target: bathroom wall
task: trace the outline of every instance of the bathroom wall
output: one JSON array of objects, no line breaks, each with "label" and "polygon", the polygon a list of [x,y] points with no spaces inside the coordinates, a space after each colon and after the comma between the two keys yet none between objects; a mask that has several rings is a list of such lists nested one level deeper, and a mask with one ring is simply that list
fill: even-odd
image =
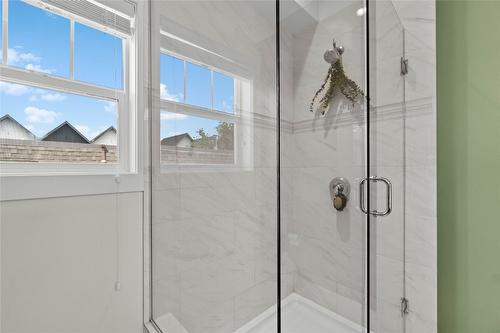
[{"label": "bathroom wall", "polygon": [[500,2],[495,1],[437,1],[438,116],[438,211],[439,327],[440,333],[495,332],[500,331],[500,309],[498,302],[500,291],[500,266],[498,258],[500,251],[500,226],[498,214],[498,205],[500,201],[498,170],[500,170],[499,137],[499,126],[500,122],[499,105],[500,68],[498,61],[500,56],[499,29]]},{"label": "bathroom wall", "polygon": [[[8,333],[25,332],[73,332],[102,333],[117,332],[138,333],[142,331],[142,192],[131,193],[82,196],[0,202],[1,239],[1,300],[2,332]],[[115,290],[115,284],[119,280],[121,290]]]}]

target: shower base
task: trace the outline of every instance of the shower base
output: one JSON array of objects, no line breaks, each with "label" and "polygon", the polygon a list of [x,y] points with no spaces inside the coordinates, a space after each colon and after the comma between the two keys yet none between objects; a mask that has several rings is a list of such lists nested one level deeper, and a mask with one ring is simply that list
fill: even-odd
[{"label": "shower base", "polygon": [[[357,333],[364,332],[361,326],[297,294],[293,293],[282,301],[282,331],[288,333],[302,333],[306,332],[323,333]],[[272,307],[262,313],[239,329],[234,333],[276,333],[276,307]]]}]

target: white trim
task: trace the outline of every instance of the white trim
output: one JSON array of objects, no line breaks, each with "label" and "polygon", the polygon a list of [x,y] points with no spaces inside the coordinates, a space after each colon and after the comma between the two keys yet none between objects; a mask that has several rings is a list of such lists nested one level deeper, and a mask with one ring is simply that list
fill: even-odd
[{"label": "white trim", "polygon": [[2,23],[2,64],[6,64],[7,62],[8,50],[8,1],[4,0],[0,0],[1,1],[2,11],[2,16],[1,21],[2,19],[1,25]]},{"label": "white trim", "polygon": [[191,116],[207,118],[221,121],[238,122],[240,117],[234,114],[220,111],[212,110],[208,108],[187,104],[166,100],[160,99],[160,111],[183,114]]},{"label": "white trim", "polygon": [[134,18],[136,10],[136,7],[134,3],[126,0],[119,1],[113,0],[86,0],[104,8],[109,11],[113,12],[117,15],[130,19]]},{"label": "white trim", "polygon": [[[46,11],[48,11],[67,19],[72,19],[79,23],[84,24],[101,31],[117,36],[121,38],[128,38],[133,35],[133,31],[132,27],[134,23],[133,20],[123,15],[117,14],[120,16],[129,20],[130,20],[130,33],[126,33],[118,29],[111,26],[107,25],[102,22],[96,22],[90,18],[79,15],[42,0],[20,0],[30,5]],[[85,0],[86,2],[91,3],[105,10],[109,10],[109,8],[98,3],[94,1]],[[125,2],[125,0],[119,0],[116,2]],[[111,10],[110,13],[116,14],[115,11]]]},{"label": "white trim", "polygon": [[33,86],[81,95],[86,96],[95,97],[103,99],[114,100],[122,99],[125,95],[124,91],[91,84],[75,80],[72,80],[43,73],[9,66],[8,65],[0,64],[0,80],[24,85]]},{"label": "white trim", "polygon": [[70,19],[70,69],[69,76],[70,80],[74,80],[74,43],[75,37],[75,23],[74,19]]},{"label": "white trim", "polygon": [[130,192],[139,192],[144,191],[144,186],[143,177],[136,174],[122,174],[109,172],[109,174],[93,175],[80,175],[70,174],[53,176],[53,175],[13,176],[4,176],[0,177],[0,202],[6,201],[45,198],[75,196]]}]

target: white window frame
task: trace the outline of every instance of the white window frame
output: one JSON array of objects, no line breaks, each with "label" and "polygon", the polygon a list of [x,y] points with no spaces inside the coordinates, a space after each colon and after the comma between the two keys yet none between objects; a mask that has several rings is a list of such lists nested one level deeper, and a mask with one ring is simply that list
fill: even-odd
[{"label": "white window frame", "polygon": [[[168,48],[171,42],[177,43],[168,33],[162,32],[160,40],[161,45],[159,55],[163,54],[169,56],[174,57],[184,62],[183,71],[183,82],[184,86],[183,97],[186,102],[186,63],[197,65],[211,71],[211,85],[210,89],[211,107],[209,108],[163,99],[159,95],[159,113],[163,111],[230,123],[234,124],[234,161],[230,164],[176,163],[164,164],[159,160],[161,173],[178,172],[204,171],[226,169],[253,169],[253,137],[252,108],[251,104],[252,98],[252,79],[231,72],[231,68],[227,69],[223,68],[226,62],[222,56],[215,56],[219,59],[216,66],[205,60],[203,56],[211,52],[207,50],[198,50],[192,54],[185,55]],[[233,113],[216,110],[214,104],[213,72],[217,72],[232,78],[234,83],[233,94]],[[206,58],[213,58],[214,52],[211,56]],[[161,144],[157,147],[161,150]]]},{"label": "white window frame", "polygon": [[[138,80],[147,74],[149,66],[148,39],[148,7],[145,2],[134,0],[88,0],[113,11],[126,14],[130,17],[132,33],[128,42],[124,42],[123,55],[127,57],[123,62],[123,91],[118,90],[45,74],[7,66],[5,61],[0,66],[0,79],[8,82],[31,85],[38,83],[43,87],[86,96],[115,100],[120,98],[119,119],[119,163],[98,165],[65,163],[51,166],[40,163],[0,163],[0,202],[4,201],[116,193],[144,191],[144,172],[146,153],[143,146],[146,141],[144,138],[147,128],[144,123],[148,115],[148,86],[145,80]],[[4,15],[2,19],[2,42],[7,46],[8,24],[6,17],[7,0],[0,0]],[[114,30],[98,26],[87,20],[74,16],[77,21],[108,33],[114,34]],[[4,46],[1,58],[6,59],[8,50]],[[37,0],[24,0],[32,4],[40,3]],[[62,13],[66,18],[72,14]],[[60,10],[53,10],[60,16]],[[128,113],[123,112],[126,106]]]},{"label": "white window frame", "polygon": [[[102,26],[88,20],[60,10],[52,6],[33,0],[23,0],[28,4],[56,14],[70,20],[70,71],[69,78],[65,78],[7,65],[8,57],[8,0],[1,0],[3,5],[2,32],[2,62],[0,66],[0,80],[5,82],[95,98],[102,100],[115,101],[117,105],[118,129],[117,147],[118,153],[118,163],[108,164],[73,163],[15,162],[0,161],[0,176],[19,175],[46,175],[59,174],[63,175],[72,174],[124,174],[137,172],[136,143],[136,119],[134,89],[136,84],[130,84],[135,82],[135,34],[128,36],[124,34]],[[122,82],[122,89],[115,89],[75,80],[74,75],[74,28],[75,22],[89,26],[97,30],[119,37],[122,41]]]}]

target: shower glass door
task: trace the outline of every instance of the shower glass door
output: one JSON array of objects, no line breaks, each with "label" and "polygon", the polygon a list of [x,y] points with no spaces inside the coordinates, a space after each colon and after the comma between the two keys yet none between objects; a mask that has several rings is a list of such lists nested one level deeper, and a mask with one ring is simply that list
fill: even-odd
[{"label": "shower glass door", "polygon": [[[298,332],[365,332],[367,325],[367,234],[368,216],[360,210],[360,183],[368,177],[366,103],[361,93],[342,93],[332,84],[338,84],[341,69],[350,80],[352,89],[358,86],[361,91],[366,92],[366,36],[365,1],[280,1],[280,74],[281,150],[281,270],[282,284],[281,303],[281,332],[291,333]],[[323,99],[331,86],[334,94]],[[349,84],[344,80],[341,87],[344,91]],[[339,177],[344,187],[336,186]],[[334,77],[326,76],[335,71]]]},{"label": "shower glass door", "polygon": [[370,195],[369,234],[369,318],[370,330],[375,332],[394,333],[405,333],[405,314],[406,310],[405,287],[405,234],[406,174],[405,169],[406,135],[405,74],[402,67],[404,57],[404,28],[392,1],[369,1],[368,21],[370,53],[367,59],[370,73],[369,144],[370,161],[369,174]]},{"label": "shower glass door", "polygon": [[151,308],[152,320],[157,330],[166,333],[249,332],[256,321],[267,321],[270,330],[276,332],[277,274],[277,204],[276,57],[276,5],[274,1],[151,1],[151,19],[153,108],[151,113],[152,167],[152,199]]}]

